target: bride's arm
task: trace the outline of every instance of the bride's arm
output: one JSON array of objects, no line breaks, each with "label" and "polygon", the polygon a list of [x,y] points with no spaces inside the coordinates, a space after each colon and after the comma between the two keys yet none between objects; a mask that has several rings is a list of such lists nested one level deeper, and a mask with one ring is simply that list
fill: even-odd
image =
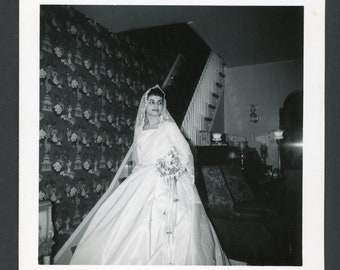
[{"label": "bride's arm", "polygon": [[138,164],[139,161],[137,151],[137,147],[135,142],[134,142],[131,147],[132,149],[131,159],[132,163],[132,171],[134,171],[134,170]]}]

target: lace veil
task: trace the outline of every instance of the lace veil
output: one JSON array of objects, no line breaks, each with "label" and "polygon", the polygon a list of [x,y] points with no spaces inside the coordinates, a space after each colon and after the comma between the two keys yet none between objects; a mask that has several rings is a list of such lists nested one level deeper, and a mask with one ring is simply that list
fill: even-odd
[{"label": "lace veil", "polygon": [[194,180],[194,170],[193,159],[191,151],[188,143],[180,131],[175,122],[173,118],[170,114],[167,109],[166,97],[164,92],[158,84],[147,90],[143,95],[140,102],[135,123],[134,139],[133,144],[134,150],[132,154],[132,159],[135,164],[138,164],[137,155],[135,150],[138,137],[141,133],[146,122],[146,112],[147,100],[149,92],[153,89],[158,88],[164,95],[163,105],[163,109],[160,115],[160,123],[158,128],[162,128],[163,124],[167,122],[173,123],[174,129],[169,130],[169,133],[171,133],[171,139],[178,152],[181,154],[182,160],[188,171]]},{"label": "lace veil", "polygon": [[166,101],[165,96],[165,92],[161,89],[159,85],[158,84],[148,89],[143,95],[140,102],[139,106],[135,123],[134,139],[134,143],[136,143],[137,138],[140,134],[143,129],[146,119],[146,112],[147,100],[149,92],[153,89],[157,88],[164,94],[163,109],[160,116],[160,125],[165,121],[167,121],[175,123],[174,119],[172,117],[169,113],[167,109]]}]

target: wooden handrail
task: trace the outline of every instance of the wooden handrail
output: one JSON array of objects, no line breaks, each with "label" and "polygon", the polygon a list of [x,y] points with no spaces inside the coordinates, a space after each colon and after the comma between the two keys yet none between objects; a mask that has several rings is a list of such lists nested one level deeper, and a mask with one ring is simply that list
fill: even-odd
[{"label": "wooden handrail", "polygon": [[[221,74],[224,74],[224,69],[223,60],[218,55],[213,52],[211,52],[205,66],[198,83],[194,94],[190,103],[185,117],[182,123],[181,129],[186,137],[189,138],[193,145],[199,145],[199,142],[197,138],[197,134],[202,131],[210,132],[212,126],[211,124],[207,125],[205,121],[212,123],[215,117],[217,108],[224,90],[224,83],[220,81],[222,77]],[[214,106],[215,111],[212,116],[209,109],[213,109]],[[215,99],[216,102],[211,102]],[[220,89],[216,89],[217,86]],[[213,106],[209,106],[210,103]]]},{"label": "wooden handrail", "polygon": [[171,68],[162,85],[162,89],[164,89],[173,74],[173,73],[177,66],[182,56],[181,54],[178,54]]}]

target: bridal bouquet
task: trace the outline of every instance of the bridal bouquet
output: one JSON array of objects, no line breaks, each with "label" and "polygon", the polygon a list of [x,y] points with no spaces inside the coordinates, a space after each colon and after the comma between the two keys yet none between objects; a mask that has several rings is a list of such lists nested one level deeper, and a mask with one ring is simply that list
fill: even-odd
[{"label": "bridal bouquet", "polygon": [[158,159],[156,166],[162,177],[163,176],[165,179],[170,180],[172,179],[177,180],[175,179],[182,175],[185,170],[185,169],[180,160],[179,155],[175,147],[172,147],[170,151],[162,158]]},{"label": "bridal bouquet", "polygon": [[179,155],[175,147],[172,147],[168,153],[162,158],[158,159],[156,166],[161,176],[165,178],[169,187],[169,200],[166,212],[165,229],[168,239],[166,246],[166,252],[165,262],[169,264],[174,264],[174,232],[176,223],[177,209],[175,203],[178,202],[176,187],[176,182],[178,177],[184,173],[185,169],[180,160]]}]

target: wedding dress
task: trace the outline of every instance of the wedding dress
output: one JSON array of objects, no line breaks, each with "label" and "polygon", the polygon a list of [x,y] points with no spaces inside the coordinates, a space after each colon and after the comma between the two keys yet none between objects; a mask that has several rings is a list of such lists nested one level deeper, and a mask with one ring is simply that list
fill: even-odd
[{"label": "wedding dress", "polygon": [[[134,144],[137,164],[133,171],[124,181],[103,203],[96,212],[78,245],[71,260],[71,264],[145,265],[162,265],[166,264],[185,265],[226,265],[230,262],[222,249],[215,232],[207,216],[194,183],[193,159],[189,146],[185,139],[167,111],[165,105],[161,117],[162,121],[156,129],[142,130],[145,116],[145,104],[141,104],[137,115]],[[178,177],[175,183],[175,200],[173,200],[171,186],[161,175],[156,166],[159,159],[167,155],[171,150],[175,148],[186,171]],[[146,99],[148,91],[143,96],[141,103]],[[169,226],[169,215],[172,215],[172,222]]]}]

